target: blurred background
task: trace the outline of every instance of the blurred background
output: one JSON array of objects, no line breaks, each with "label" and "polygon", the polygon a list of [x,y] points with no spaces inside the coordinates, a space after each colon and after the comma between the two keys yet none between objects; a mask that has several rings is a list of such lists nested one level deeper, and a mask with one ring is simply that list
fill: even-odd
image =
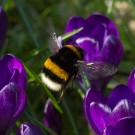
[{"label": "blurred background", "polygon": [[[127,78],[129,74],[135,66],[135,0],[71,0],[73,1],[66,0],[5,0],[1,0],[0,3],[3,7],[7,14],[8,19],[9,23],[9,27],[7,37],[4,46],[1,51],[1,57],[6,53],[11,53],[20,58],[27,67],[28,79],[27,93],[28,101],[28,108],[25,110],[31,114],[35,115],[38,121],[43,122],[44,114],[43,115],[44,108],[48,95],[46,94],[47,88],[42,88],[36,77],[40,74],[45,60],[51,53],[48,47],[49,37],[50,31],[50,26],[53,25],[57,34],[58,35],[62,35],[64,32],[66,24],[68,18],[75,15],[84,17],[85,18],[95,12],[100,12],[109,17],[117,26],[119,30],[121,38],[124,48],[124,54],[120,65],[117,73],[108,85],[106,91],[107,94],[112,89],[119,83],[126,83]],[[62,115],[62,129],[63,135],[91,135],[93,134],[85,118],[83,110],[83,97],[85,93],[84,91],[80,91],[80,87],[75,83],[73,83],[66,92],[64,96],[64,101],[59,104],[63,112]],[[23,121],[31,121],[27,114],[28,113],[24,113],[21,118],[16,124],[16,126],[20,125]],[[14,134],[15,127],[11,133]],[[57,94],[56,97],[60,97]]]}]

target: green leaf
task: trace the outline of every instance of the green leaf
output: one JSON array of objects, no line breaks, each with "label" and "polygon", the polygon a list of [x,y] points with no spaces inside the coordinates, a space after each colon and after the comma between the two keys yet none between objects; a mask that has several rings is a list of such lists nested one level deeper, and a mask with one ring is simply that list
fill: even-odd
[{"label": "green leaf", "polygon": [[29,77],[34,80],[38,83],[39,83],[45,93],[48,95],[56,109],[61,113],[62,113],[62,109],[61,109],[53,95],[51,93],[49,89],[48,91],[48,89],[43,83],[38,76],[39,75],[34,74],[36,73],[31,70],[33,69],[30,69],[25,63],[24,66]]},{"label": "green leaf", "polygon": [[76,29],[70,32],[63,35],[62,36],[62,40],[65,40],[78,33],[83,30],[83,27],[82,27],[78,29]]}]

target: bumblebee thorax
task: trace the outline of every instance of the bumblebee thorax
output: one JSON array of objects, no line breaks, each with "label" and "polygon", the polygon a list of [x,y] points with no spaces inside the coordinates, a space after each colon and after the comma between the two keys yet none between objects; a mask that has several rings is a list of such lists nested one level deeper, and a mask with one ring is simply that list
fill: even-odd
[{"label": "bumblebee thorax", "polygon": [[79,47],[72,45],[66,45],[63,47],[69,48],[72,52],[73,50],[73,54],[74,52],[77,56],[79,60],[83,59],[84,57],[84,50]]}]

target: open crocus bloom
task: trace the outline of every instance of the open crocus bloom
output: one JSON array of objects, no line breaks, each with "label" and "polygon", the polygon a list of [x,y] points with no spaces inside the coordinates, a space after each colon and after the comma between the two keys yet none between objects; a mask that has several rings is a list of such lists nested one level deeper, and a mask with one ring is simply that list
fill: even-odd
[{"label": "open crocus bloom", "polygon": [[0,121],[0,134],[5,135],[7,135],[11,127],[13,126],[16,121],[20,116],[24,109],[26,105],[26,92],[25,92],[27,80],[26,73],[24,68],[23,65],[19,59],[14,56],[10,54],[7,55],[6,55],[1,59],[0,60],[0,72],[1,76],[0,83]]},{"label": "open crocus bloom", "polygon": [[108,98],[98,91],[94,89],[91,89],[87,91],[84,101],[84,109],[87,120],[97,135],[134,135],[135,133],[135,68],[130,75],[128,80],[127,85],[119,85],[113,89]]},{"label": "open crocus bloom", "polygon": [[[105,16],[99,13],[95,13],[85,19],[81,17],[75,16],[71,17],[68,21],[66,27],[65,33],[71,32],[72,31],[81,27],[83,27],[83,30],[74,35],[68,40],[67,39],[66,44],[76,45],[80,47],[84,50],[85,54],[84,60],[89,62],[93,62],[97,61],[106,62],[110,63],[115,66],[118,67],[119,64],[123,53],[123,49],[119,34],[118,30],[114,23],[111,20]],[[103,89],[107,83],[110,79],[110,77],[99,80],[95,80],[97,81],[90,80],[92,87],[98,88],[99,89]]]},{"label": "open crocus bloom", "polygon": [[121,58],[123,50],[122,45],[120,39],[118,30],[114,23],[108,18],[105,16],[99,13],[94,13],[86,19],[83,19],[85,18],[75,16],[70,18],[67,23],[65,32],[67,33],[72,31],[81,27],[83,27],[83,30],[76,34],[71,37],[66,43],[69,44],[76,45],[82,48],[85,52],[85,60],[88,61],[103,61],[108,62],[116,66],[120,63]]}]

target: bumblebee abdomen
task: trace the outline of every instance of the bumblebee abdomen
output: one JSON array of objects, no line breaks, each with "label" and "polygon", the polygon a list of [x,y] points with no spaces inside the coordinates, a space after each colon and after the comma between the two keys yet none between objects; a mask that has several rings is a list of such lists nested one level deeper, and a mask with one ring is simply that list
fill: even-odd
[{"label": "bumblebee abdomen", "polygon": [[59,91],[67,81],[69,78],[69,73],[64,70],[58,65],[51,60],[51,57],[49,57],[45,62],[44,64],[42,78],[43,81],[48,87],[49,88],[55,91]]},{"label": "bumblebee abdomen", "polygon": [[64,81],[68,81],[67,80],[69,76],[69,73],[67,72],[58,65],[54,63],[51,59],[51,57],[47,59],[44,64],[44,67],[50,71],[51,73],[52,71],[52,74],[56,75],[56,76]]}]

